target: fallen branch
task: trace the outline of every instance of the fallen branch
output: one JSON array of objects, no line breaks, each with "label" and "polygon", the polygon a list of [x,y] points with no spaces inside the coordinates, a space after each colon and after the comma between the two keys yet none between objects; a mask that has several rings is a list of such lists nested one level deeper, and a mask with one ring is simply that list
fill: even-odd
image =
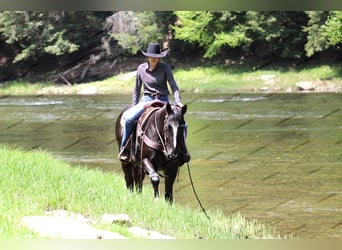
[{"label": "fallen branch", "polygon": [[59,73],[58,75],[68,86],[72,86],[72,83],[67,80],[63,75]]}]

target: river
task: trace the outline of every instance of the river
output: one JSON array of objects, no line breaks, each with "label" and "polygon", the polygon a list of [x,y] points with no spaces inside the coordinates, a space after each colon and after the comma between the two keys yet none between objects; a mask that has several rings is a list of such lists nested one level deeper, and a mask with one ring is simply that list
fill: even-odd
[{"label": "river", "polygon": [[[342,239],[342,95],[331,93],[270,93],[248,94],[231,93],[227,94],[183,94],[183,101],[188,104],[188,111],[185,116],[189,128],[188,132],[187,145],[192,157],[190,164],[191,175],[198,195],[205,209],[220,209],[227,215],[238,212],[250,219],[255,219],[276,227],[283,234],[293,233],[294,237],[313,239]],[[118,150],[114,135],[115,120],[120,111],[130,102],[130,95],[79,96],[0,96],[0,143],[19,146],[25,149],[32,150],[40,148],[48,150],[58,157],[73,164],[87,165],[96,168],[121,174],[121,168],[117,156]],[[193,193],[188,174],[187,166],[183,166],[174,187],[175,202],[199,209],[199,205]]]}]

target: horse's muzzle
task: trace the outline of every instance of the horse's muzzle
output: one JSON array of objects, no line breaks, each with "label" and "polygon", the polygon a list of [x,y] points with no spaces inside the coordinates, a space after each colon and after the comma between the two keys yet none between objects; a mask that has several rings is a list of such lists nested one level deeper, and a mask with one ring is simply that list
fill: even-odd
[{"label": "horse's muzzle", "polygon": [[189,162],[191,158],[190,154],[188,153],[187,153],[183,155],[183,161],[185,162]]},{"label": "horse's muzzle", "polygon": [[174,160],[178,158],[178,154],[174,153],[170,154],[169,154],[165,157],[169,160]]}]

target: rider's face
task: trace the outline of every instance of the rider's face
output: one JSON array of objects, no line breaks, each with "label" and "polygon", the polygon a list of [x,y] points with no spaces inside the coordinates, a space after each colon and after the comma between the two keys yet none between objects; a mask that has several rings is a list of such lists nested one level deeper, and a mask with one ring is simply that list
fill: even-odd
[{"label": "rider's face", "polygon": [[160,58],[150,57],[148,57],[148,61],[151,68],[154,68],[160,60]]}]

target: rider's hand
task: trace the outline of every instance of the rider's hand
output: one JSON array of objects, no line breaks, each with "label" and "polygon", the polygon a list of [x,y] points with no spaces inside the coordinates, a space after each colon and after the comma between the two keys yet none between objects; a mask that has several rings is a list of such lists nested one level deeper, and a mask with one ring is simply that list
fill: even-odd
[{"label": "rider's hand", "polygon": [[177,102],[177,105],[182,108],[184,105],[185,104],[180,103],[182,102]]}]

